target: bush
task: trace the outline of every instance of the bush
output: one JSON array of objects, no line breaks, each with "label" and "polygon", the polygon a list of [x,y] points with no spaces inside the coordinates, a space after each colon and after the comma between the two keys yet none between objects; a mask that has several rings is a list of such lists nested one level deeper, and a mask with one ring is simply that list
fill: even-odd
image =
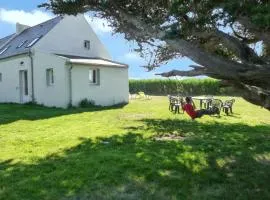
[{"label": "bush", "polygon": [[79,103],[79,107],[83,108],[90,107],[94,107],[95,105],[95,104],[94,100],[89,100],[85,98],[86,99],[82,99]]},{"label": "bush", "polygon": [[141,91],[145,92],[146,94],[157,95],[167,95],[169,94],[174,95],[178,95],[178,94],[187,96],[188,95],[202,95],[206,94],[211,95],[223,95],[228,94],[232,95],[235,94],[234,90],[231,88],[221,88],[220,83],[220,81],[213,79],[209,78],[201,79],[191,78],[189,79],[181,80],[159,79],[137,80],[130,80],[129,83],[129,89],[131,94],[137,93]]}]

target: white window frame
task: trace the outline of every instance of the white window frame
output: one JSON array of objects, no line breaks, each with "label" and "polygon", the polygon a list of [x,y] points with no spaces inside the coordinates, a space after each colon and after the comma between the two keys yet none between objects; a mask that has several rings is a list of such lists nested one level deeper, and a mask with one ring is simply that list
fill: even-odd
[{"label": "white window frame", "polygon": [[26,47],[27,48],[31,47],[42,38],[40,37],[42,36],[38,37],[32,40]]},{"label": "white window frame", "polygon": [[84,40],[84,48],[88,50],[90,50],[90,41],[88,40]]},{"label": "white window frame", "polygon": [[29,41],[27,40],[25,40],[19,44],[16,48],[20,48]]},{"label": "white window frame", "polygon": [[1,55],[11,46],[8,46],[6,47],[0,51],[0,55]]},{"label": "white window frame", "polygon": [[90,84],[93,85],[99,85],[100,83],[100,77],[99,73],[100,75],[100,70],[96,68],[90,68],[88,72],[88,79]]},{"label": "white window frame", "polygon": [[47,86],[53,86],[55,82],[54,77],[54,72],[53,68],[47,68],[46,71],[46,82]]}]

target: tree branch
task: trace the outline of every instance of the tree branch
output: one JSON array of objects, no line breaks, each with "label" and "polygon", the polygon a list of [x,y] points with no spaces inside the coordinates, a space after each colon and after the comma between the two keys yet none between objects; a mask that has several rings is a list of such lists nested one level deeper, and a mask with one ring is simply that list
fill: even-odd
[{"label": "tree branch", "polygon": [[[218,77],[227,80],[234,80],[248,84],[255,83],[259,85],[256,85],[265,89],[270,89],[270,82],[265,82],[265,77],[270,77],[270,65],[265,65],[243,64],[239,63],[213,55],[195,46],[184,40],[180,39],[166,39],[167,44],[172,48],[193,60],[194,62],[198,63],[207,68],[208,72],[212,73],[211,77],[218,75]],[[263,73],[264,79],[260,77]]]},{"label": "tree branch", "polygon": [[[157,28],[156,29],[149,25],[141,19],[139,17],[135,18],[131,15],[124,12],[121,15],[121,20],[129,23],[133,26],[138,27],[137,29],[129,29],[127,26],[127,29],[122,31],[130,34],[134,34],[134,38],[143,36],[142,34],[158,39],[165,41],[175,52],[178,52],[185,56],[189,57],[191,59],[195,62],[200,64],[206,68],[204,69],[208,69],[206,74],[206,70],[200,73],[196,70],[185,74],[191,76],[191,74],[197,75],[207,75],[214,78],[218,78],[228,80],[234,80],[248,84],[255,83],[259,86],[266,89],[270,89],[270,83],[265,84],[265,80],[257,79],[257,76],[254,76],[258,69],[264,70],[264,75],[270,77],[270,66],[268,65],[260,66],[262,65],[246,64],[238,63],[209,53],[185,40],[181,39],[173,38],[175,39],[166,38],[166,32]],[[250,72],[246,76],[244,75],[246,72]],[[252,77],[252,81],[248,80]],[[176,71],[173,72],[176,73]]]},{"label": "tree branch", "polygon": [[259,39],[254,37],[250,38],[245,37],[240,35],[241,34],[237,32],[233,26],[233,23],[231,23],[230,26],[231,30],[232,30],[235,37],[241,40],[247,44],[251,44],[255,43],[259,41]]},{"label": "tree branch", "polygon": [[269,110],[270,110],[270,92],[259,87],[251,86],[249,85],[236,82],[227,80],[222,80],[220,83],[222,87],[224,87],[233,86],[242,97],[246,100],[252,103],[263,107]]},{"label": "tree branch", "polygon": [[155,74],[158,75],[159,75],[163,77],[180,76],[186,76],[190,77],[203,75],[207,75],[207,70],[205,68],[199,67],[202,69],[197,68],[193,70],[187,71],[174,70],[167,72]]},{"label": "tree branch", "polygon": [[[224,74],[225,78],[227,73],[229,75],[226,77],[229,79],[233,78],[237,78],[236,74],[237,70],[245,67],[242,64],[226,60],[220,57],[214,56],[211,54],[206,52],[198,47],[197,47],[182,39],[165,39],[168,45],[176,51],[178,51],[191,59],[195,62],[215,72],[223,74]],[[230,71],[230,75],[228,73],[228,69]],[[233,75],[231,72],[234,72]],[[229,65],[229,69],[228,68]]]},{"label": "tree branch", "polygon": [[[236,38],[219,30],[215,30],[202,32],[197,31],[193,31],[192,34],[195,35],[200,38],[203,38],[204,40],[211,41],[212,38],[216,39],[218,43],[220,43],[226,48],[231,51],[244,63],[254,63],[261,64],[265,62],[255,53],[253,49],[251,49],[248,45]],[[218,45],[215,42],[215,46]],[[206,44],[208,43],[207,41]]]},{"label": "tree branch", "polygon": [[189,65],[189,67],[195,69],[200,69],[205,67],[198,65],[197,65]]},{"label": "tree branch", "polygon": [[250,19],[247,16],[243,17],[245,16],[241,16],[235,21],[237,21],[245,27],[258,38],[258,39],[263,41],[269,45],[270,45],[270,39],[269,35],[270,35],[269,31],[264,31],[256,27],[256,25],[252,23]]},{"label": "tree branch", "polygon": [[216,36],[220,38],[222,42],[225,46],[226,47],[234,52],[244,63],[249,62],[261,64],[265,62],[254,52],[254,50],[244,43],[240,41],[236,38],[230,35],[218,30],[215,31]]},{"label": "tree branch", "polygon": [[243,84],[240,88],[243,89],[242,93],[243,98],[247,100],[248,101],[261,106],[269,110],[270,110],[270,92],[261,88],[253,86]]}]

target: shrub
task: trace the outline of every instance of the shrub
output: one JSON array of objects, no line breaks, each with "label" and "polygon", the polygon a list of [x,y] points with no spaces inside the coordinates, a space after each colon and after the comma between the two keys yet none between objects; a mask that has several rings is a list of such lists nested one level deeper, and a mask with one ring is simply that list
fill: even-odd
[{"label": "shrub", "polygon": [[130,80],[129,83],[129,87],[130,93],[137,93],[141,91],[145,92],[146,94],[157,95],[166,95],[170,94],[175,95],[181,94],[179,95],[202,95],[206,94],[211,95],[223,95],[228,94],[232,95],[235,94],[234,90],[231,88],[221,88],[220,85],[220,81],[213,79],[209,78],[201,79],[191,78],[189,79],[182,80],[160,79],[135,80]]},{"label": "shrub", "polygon": [[86,99],[82,99],[79,103],[79,107],[83,108],[90,107],[94,107],[95,105],[95,101],[94,100],[90,100],[85,98]]}]

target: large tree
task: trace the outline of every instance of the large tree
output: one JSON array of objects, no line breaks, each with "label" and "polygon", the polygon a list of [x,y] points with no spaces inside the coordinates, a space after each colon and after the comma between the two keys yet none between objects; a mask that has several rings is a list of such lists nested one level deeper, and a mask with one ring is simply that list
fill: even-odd
[{"label": "large tree", "polygon": [[[124,33],[126,40],[135,40],[139,46],[137,50],[144,56],[149,57],[150,61],[147,67],[150,70],[160,66],[171,59],[181,56],[185,56],[199,64],[191,66],[193,70],[187,71],[174,70],[160,74],[165,77],[174,76],[190,76],[205,75],[222,80],[225,84],[237,87],[244,98],[253,103],[264,107],[270,110],[270,5],[267,0],[150,0],[51,0],[41,6],[52,10],[56,14],[69,14],[74,15],[87,12],[92,11],[100,17],[107,19],[111,24],[115,32]],[[260,51],[255,51],[255,43]]]}]

